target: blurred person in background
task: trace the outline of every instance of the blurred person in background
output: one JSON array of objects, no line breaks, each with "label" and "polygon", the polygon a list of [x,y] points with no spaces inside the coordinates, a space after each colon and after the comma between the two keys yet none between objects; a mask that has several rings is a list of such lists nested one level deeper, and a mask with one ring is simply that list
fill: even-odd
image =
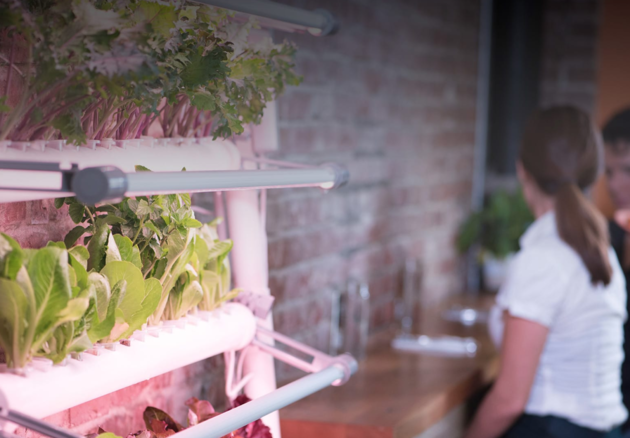
[{"label": "blurred person in background", "polygon": [[622,402],[620,369],[623,358],[623,324],[626,318],[626,293],[624,276],[614,251],[610,246],[606,220],[583,193],[596,179],[603,155],[600,137],[587,114],[573,107],[553,107],[535,113],[526,128],[517,163],[518,177],[528,204],[536,219],[521,239],[521,249],[515,258],[499,294],[489,322],[491,333],[501,352],[501,367],[496,381],[483,401],[467,433],[466,438],[583,438],[621,437],[620,425],[627,419],[627,412]]},{"label": "blurred person in background", "polygon": [[[605,125],[602,132],[605,146],[605,157],[606,181],[612,199],[617,211],[613,220],[609,221],[609,227],[611,242],[624,272],[626,279],[626,288],[630,285],[628,278],[630,271],[630,214],[630,107],[613,116]],[[625,340],[624,345],[625,359],[622,367],[622,393],[625,406],[630,410],[630,324],[627,320],[624,328]],[[622,428],[625,434],[630,438],[630,424],[627,420]]]}]

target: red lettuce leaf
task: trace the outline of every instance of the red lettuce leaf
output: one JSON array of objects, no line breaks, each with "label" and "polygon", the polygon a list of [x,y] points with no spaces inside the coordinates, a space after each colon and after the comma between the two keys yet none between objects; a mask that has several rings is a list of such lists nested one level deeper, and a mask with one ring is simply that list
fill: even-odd
[{"label": "red lettuce leaf", "polygon": [[157,438],[156,434],[150,431],[146,430],[141,430],[134,433],[127,435],[127,437],[125,438]]},{"label": "red lettuce leaf", "polygon": [[154,407],[147,407],[142,415],[147,429],[157,435],[158,438],[164,438],[185,429],[185,428],[174,420],[166,412]]},{"label": "red lettuce leaf", "polygon": [[[233,432],[232,433],[234,437],[251,438],[273,438],[269,427],[264,424],[261,419],[259,419]],[[232,409],[245,404],[252,400],[245,395],[239,395],[232,403]]]},{"label": "red lettuce leaf", "polygon": [[166,422],[155,419],[150,419],[150,428],[157,438],[166,438],[176,433],[175,431],[168,429]]},{"label": "red lettuce leaf", "polygon": [[189,409],[189,426],[200,423],[214,417],[218,415],[209,401],[203,400],[199,400],[194,397],[192,397],[184,403]]}]

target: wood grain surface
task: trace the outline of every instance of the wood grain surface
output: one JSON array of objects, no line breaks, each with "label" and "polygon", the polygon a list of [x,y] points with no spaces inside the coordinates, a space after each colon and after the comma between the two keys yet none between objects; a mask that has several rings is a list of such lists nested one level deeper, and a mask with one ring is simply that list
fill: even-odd
[{"label": "wood grain surface", "polygon": [[[486,324],[480,324],[470,327],[444,321],[441,317],[442,310],[453,304],[462,304],[463,299],[459,298],[430,309],[423,309],[415,332],[419,334],[469,336],[476,338],[481,346],[475,358],[450,358],[395,351],[388,345],[396,331],[392,330],[376,336],[371,342],[366,358],[359,365],[359,371],[344,386],[327,388],[280,411],[283,438],[411,438],[421,433],[440,420],[451,410],[464,402],[494,379],[498,370],[498,358],[487,334]],[[483,295],[481,299],[468,300],[468,304],[475,307],[488,308],[493,299]]]}]

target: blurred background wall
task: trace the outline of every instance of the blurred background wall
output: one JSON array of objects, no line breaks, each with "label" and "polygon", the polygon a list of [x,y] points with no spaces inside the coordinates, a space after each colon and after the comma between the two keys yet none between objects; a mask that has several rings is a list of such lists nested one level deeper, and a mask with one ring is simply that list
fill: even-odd
[{"label": "blurred background wall", "polygon": [[352,181],[347,188],[326,195],[309,190],[269,192],[268,227],[271,289],[277,298],[274,316],[277,329],[326,350],[330,339],[331,293],[344,288],[349,277],[369,283],[371,296],[371,331],[379,330],[394,321],[394,299],[400,288],[400,272],[406,257],[418,257],[423,265],[427,301],[433,301],[461,289],[460,265],[453,244],[455,232],[470,204],[475,120],[479,2],[466,1],[311,1],[288,2],[306,9],[327,8],[340,18],[341,31],[332,37],[289,36],[299,47],[297,63],[305,82],[279,100],[280,151],[283,159],[314,162],[337,161],[348,165]]},{"label": "blurred background wall", "polygon": [[[453,244],[457,228],[470,209],[474,146],[479,18],[480,9],[478,1],[442,0],[436,1],[282,0],[286,3],[309,9],[324,7],[338,15],[342,30],[332,38],[290,36],[299,46],[297,64],[306,81],[299,87],[291,90],[279,100],[281,157],[294,160],[344,162],[351,171],[351,183],[347,188],[325,195],[311,191],[269,191],[268,229],[271,288],[277,298],[274,317],[277,328],[325,350],[330,343],[331,291],[343,289],[350,276],[369,283],[371,296],[371,332],[379,331],[394,322],[394,304],[401,287],[400,272],[406,257],[418,257],[423,269],[423,300],[431,303],[462,290],[464,273]],[[537,104],[571,103],[593,112],[597,95],[598,41],[601,3],[596,0],[545,0],[539,2],[539,47],[533,68]],[[488,188],[514,185],[514,173],[497,174],[489,167]]]}]

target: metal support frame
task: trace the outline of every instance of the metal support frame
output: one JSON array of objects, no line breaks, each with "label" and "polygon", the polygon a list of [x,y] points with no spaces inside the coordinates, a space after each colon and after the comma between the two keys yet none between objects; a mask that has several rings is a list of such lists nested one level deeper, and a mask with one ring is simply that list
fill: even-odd
[{"label": "metal support frame", "polygon": [[56,192],[61,196],[75,196],[82,202],[89,205],[128,196],[164,193],[203,192],[291,187],[319,187],[323,189],[331,189],[340,187],[346,184],[349,178],[348,170],[334,163],[317,167],[276,169],[219,171],[159,172],[146,172],[126,173],[114,166],[87,167],[79,170],[75,164],[65,169],[58,163],[51,163],[16,161],[0,161],[0,169],[54,172],[62,173],[62,182],[59,188],[41,187],[43,188],[0,187],[0,190],[16,190],[23,191]]},{"label": "metal support frame", "polygon": [[290,32],[307,32],[315,36],[322,36],[335,34],[340,27],[334,16],[328,11],[321,9],[310,11],[291,6],[276,3],[271,1],[251,0],[196,0],[197,2],[230,10],[240,13],[259,17],[263,26]]},{"label": "metal support frame", "polygon": [[[328,355],[322,352],[274,331],[264,328],[259,325],[257,328],[256,337],[252,342],[253,345],[266,352],[276,358],[294,367],[306,372],[313,373],[319,372],[331,366],[339,366],[343,371],[343,377],[332,382],[333,387],[342,385],[348,381],[351,375],[357,371],[358,367],[357,361],[350,354],[344,354],[334,357]],[[298,351],[312,357],[312,361],[306,361],[290,354],[260,339],[260,336],[267,337]]]},{"label": "metal support frame", "polygon": [[[51,438],[84,438],[83,436],[74,432],[58,427],[16,411],[12,411],[7,407],[0,404],[0,424],[5,421],[21,426],[38,433]],[[2,434],[2,429],[0,426],[0,434]]]}]

